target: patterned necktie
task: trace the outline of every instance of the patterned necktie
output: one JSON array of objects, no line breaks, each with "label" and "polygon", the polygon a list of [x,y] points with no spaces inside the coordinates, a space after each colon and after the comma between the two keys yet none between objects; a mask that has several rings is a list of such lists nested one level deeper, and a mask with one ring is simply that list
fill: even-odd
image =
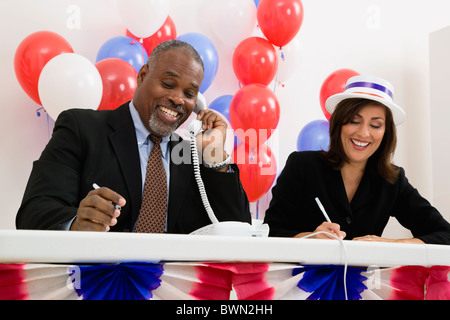
[{"label": "patterned necktie", "polygon": [[135,232],[144,233],[164,233],[165,228],[167,205],[167,182],[166,173],[163,164],[160,143],[163,139],[161,137],[150,135],[150,139],[154,144],[149,156],[147,165],[142,204],[135,230]]}]

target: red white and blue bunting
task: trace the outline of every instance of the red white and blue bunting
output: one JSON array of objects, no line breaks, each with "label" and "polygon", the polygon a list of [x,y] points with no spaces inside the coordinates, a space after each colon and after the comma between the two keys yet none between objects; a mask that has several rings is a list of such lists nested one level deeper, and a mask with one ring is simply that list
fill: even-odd
[{"label": "red white and blue bunting", "polygon": [[0,264],[0,300],[25,299],[33,300],[70,299],[97,300],[281,300],[377,300],[450,300],[450,266],[435,266],[428,268],[420,266],[407,266],[379,269],[375,267],[364,268],[346,267],[339,265],[305,265],[274,263],[174,263],[127,263],[83,265],[37,264]]}]

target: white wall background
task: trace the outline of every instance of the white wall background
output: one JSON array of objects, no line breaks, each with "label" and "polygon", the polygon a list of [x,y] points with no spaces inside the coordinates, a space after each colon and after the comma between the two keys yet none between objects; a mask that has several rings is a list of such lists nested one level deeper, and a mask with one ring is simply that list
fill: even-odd
[{"label": "white wall background", "polygon": [[450,117],[450,97],[448,93],[448,76],[450,72],[450,41],[450,27],[447,27],[432,33],[430,37],[430,79],[431,113],[431,122],[433,125],[431,129],[432,147],[433,194],[433,199],[436,206],[445,210],[448,214],[450,206],[450,172],[448,169],[448,156],[450,129],[447,122]]},{"label": "white wall background", "polygon": [[[322,83],[329,74],[341,68],[349,68],[364,74],[372,74],[386,78],[394,84],[396,91],[395,101],[407,111],[407,122],[399,128],[399,141],[395,161],[405,168],[411,183],[427,198],[433,203],[433,180],[432,173],[429,71],[429,33],[450,25],[450,2],[446,0],[421,1],[417,0],[303,0],[304,12],[303,24],[297,36],[302,52],[296,57],[288,57],[296,67],[295,74],[280,86],[273,86],[281,104],[281,115],[278,127],[280,140],[277,152],[278,170],[282,169],[288,155],[295,150],[298,133],[308,122],[318,119],[325,119],[320,108],[319,93]],[[2,1],[0,5],[0,19],[2,23],[0,57],[0,88],[3,101],[1,105],[0,146],[0,198],[1,204],[0,229],[15,229],[14,221],[32,165],[32,161],[39,157],[51,134],[53,120],[44,113],[39,118],[36,111],[39,107],[23,91],[15,77],[13,61],[16,48],[24,38],[35,31],[50,30],[63,36],[72,46],[75,52],[85,56],[93,62],[101,45],[112,37],[126,34],[114,0],[19,0],[15,1]],[[215,44],[219,52],[219,71],[213,84],[204,94],[208,103],[223,94],[234,94],[239,87],[231,66],[232,50],[223,46],[208,27],[208,15],[205,8],[209,0],[171,0],[170,14],[176,25],[178,35],[189,32],[199,32],[208,36]],[[398,237],[408,234],[393,221],[386,232],[388,236]],[[79,9],[79,29],[67,22],[73,16],[72,5]],[[258,211],[261,219],[270,197],[269,193],[260,200]],[[438,208],[450,221],[450,208]],[[447,147],[446,159],[450,152]]]}]

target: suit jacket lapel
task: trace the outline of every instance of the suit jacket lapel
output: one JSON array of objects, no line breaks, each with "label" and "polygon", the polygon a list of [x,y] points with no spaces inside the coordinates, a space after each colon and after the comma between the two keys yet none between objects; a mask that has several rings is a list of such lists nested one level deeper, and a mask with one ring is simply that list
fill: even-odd
[{"label": "suit jacket lapel", "polygon": [[[168,214],[168,227],[169,233],[174,227],[182,209],[183,200],[187,194],[188,188],[193,186],[191,181],[193,178],[193,166],[190,164],[192,160],[191,153],[188,141],[184,141],[177,135],[173,133],[170,144],[171,148],[170,175],[169,195]],[[179,163],[180,156],[185,161]]]},{"label": "suit jacket lapel", "polygon": [[142,183],[141,178],[139,154],[136,137],[135,130],[129,109],[129,105],[127,102],[126,104],[118,108],[111,113],[110,124],[112,131],[109,138],[121,168],[131,201],[126,205],[130,205],[132,214],[132,221],[136,221],[141,202],[141,187]]},{"label": "suit jacket lapel", "polygon": [[342,176],[339,170],[333,170],[334,172],[330,175],[328,177],[327,185],[331,186],[330,190],[335,190],[331,195],[334,202],[338,204],[340,212],[337,212],[337,214],[346,214],[353,217],[353,212],[370,201],[374,194],[374,190],[373,190],[370,177],[366,170],[355,194],[350,204],[349,203],[346,192]]},{"label": "suit jacket lapel", "polygon": [[329,168],[330,171],[329,174],[324,175],[326,188],[331,191],[330,193],[330,197],[335,205],[336,210],[335,214],[339,216],[345,215],[351,215],[351,209],[348,200],[345,188],[341,174],[340,170],[334,170],[336,169]]},{"label": "suit jacket lapel", "polygon": [[352,210],[356,212],[361,207],[370,202],[376,191],[374,187],[373,186],[371,175],[368,171],[367,167],[351,203],[351,206]]}]

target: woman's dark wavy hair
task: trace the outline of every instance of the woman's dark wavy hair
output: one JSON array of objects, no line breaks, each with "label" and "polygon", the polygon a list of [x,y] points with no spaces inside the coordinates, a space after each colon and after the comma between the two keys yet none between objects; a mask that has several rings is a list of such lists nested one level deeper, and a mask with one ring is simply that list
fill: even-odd
[{"label": "woman's dark wavy hair", "polygon": [[346,161],[348,163],[348,158],[344,151],[341,139],[341,132],[342,126],[350,122],[355,115],[365,106],[369,104],[374,104],[384,107],[386,111],[385,131],[382,142],[376,152],[369,158],[366,169],[367,169],[380,176],[390,183],[394,183],[398,176],[398,168],[391,162],[396,148],[397,140],[396,127],[393,120],[393,116],[391,110],[382,104],[375,101],[366,99],[353,98],[344,100],[338,104],[335,110],[330,117],[330,126],[329,130],[330,138],[329,150],[323,152],[323,156],[330,165],[337,170],[341,169]]}]

